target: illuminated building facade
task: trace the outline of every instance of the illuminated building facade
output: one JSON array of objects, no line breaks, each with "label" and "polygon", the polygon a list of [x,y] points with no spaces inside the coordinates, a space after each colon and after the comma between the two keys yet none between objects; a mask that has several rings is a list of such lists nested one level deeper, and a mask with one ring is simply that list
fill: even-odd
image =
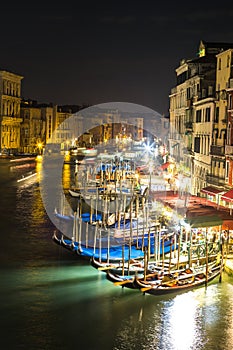
[{"label": "illuminated building facade", "polygon": [[[229,152],[231,150],[226,147],[227,134],[228,114],[228,98],[226,89],[227,89],[231,77],[233,77],[232,72],[232,63],[231,58],[232,54],[232,50],[229,49],[221,52],[216,55],[217,59],[216,76],[216,88],[215,115],[214,119],[213,128],[212,139],[213,139],[210,151],[211,157],[211,169],[210,173],[207,177],[207,185],[211,185],[220,190],[227,186],[229,173],[228,170],[226,173],[226,158],[225,151]],[[228,142],[230,147],[231,142],[229,137]],[[229,134],[230,136],[230,129]]]},{"label": "illuminated building facade", "polygon": [[227,109],[226,118],[227,116],[227,132],[226,137],[225,154],[226,158],[225,175],[225,179],[226,183],[229,187],[233,187],[233,49],[225,51],[224,57],[219,56],[219,60],[221,57],[221,65],[223,62],[222,61],[223,57],[225,62],[226,66],[225,69],[227,69],[227,76],[228,80],[226,82],[225,80],[226,86]]},{"label": "illuminated building facade", "polygon": [[[226,136],[226,107],[224,108],[222,102],[216,101],[216,97],[222,90],[226,88],[226,80],[223,87],[220,83],[220,79],[217,60],[219,55],[223,55],[223,51],[233,46],[233,44],[221,43],[211,43],[200,41],[198,58],[189,60],[182,60],[179,67],[176,69],[177,81],[176,87],[171,90],[170,99],[170,132],[169,143],[170,153],[173,158],[179,165],[181,171],[191,177],[191,190],[192,194],[199,194],[204,186],[223,186],[225,180],[223,172],[225,162],[224,155],[224,144]],[[216,117],[221,113],[221,119]]]},{"label": "illuminated building facade", "polygon": [[5,153],[14,153],[19,151],[20,145],[20,124],[22,120],[20,117],[21,88],[21,81],[24,77],[4,70],[0,70],[0,152]]}]

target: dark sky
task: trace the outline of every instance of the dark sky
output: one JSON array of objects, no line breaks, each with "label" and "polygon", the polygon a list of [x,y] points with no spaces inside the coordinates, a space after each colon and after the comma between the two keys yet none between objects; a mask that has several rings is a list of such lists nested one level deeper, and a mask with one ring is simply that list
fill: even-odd
[{"label": "dark sky", "polygon": [[34,99],[40,102],[52,102],[56,104],[97,104],[105,102],[118,101],[136,103],[149,107],[162,114],[168,114],[168,97],[170,90],[175,84],[175,70],[182,58],[191,58],[196,57],[200,40],[212,41],[233,42],[233,1],[216,2],[208,1],[158,1],[119,1],[97,1],[70,2],[64,1],[63,5],[51,5],[33,1],[30,5],[19,2],[2,5],[0,12],[1,43],[0,58],[0,68],[24,76],[22,83],[22,97]]}]

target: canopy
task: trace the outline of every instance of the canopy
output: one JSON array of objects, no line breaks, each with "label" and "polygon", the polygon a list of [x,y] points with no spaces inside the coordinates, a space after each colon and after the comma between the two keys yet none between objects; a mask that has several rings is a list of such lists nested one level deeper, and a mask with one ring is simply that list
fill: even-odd
[{"label": "canopy", "polygon": [[201,192],[214,196],[218,194],[223,192],[223,190],[218,189],[211,186],[208,186],[203,188],[202,187]]},{"label": "canopy", "polygon": [[226,201],[229,202],[233,202],[233,189],[230,190],[222,195],[221,198],[221,199]]},{"label": "canopy", "polygon": [[224,220],[223,223],[222,229],[225,230],[233,230],[233,219],[231,220]]},{"label": "canopy", "polygon": [[221,218],[215,215],[216,216],[208,216],[202,215],[204,216],[199,216],[185,219],[185,222],[191,226],[192,228],[211,227],[222,225],[223,221]]}]

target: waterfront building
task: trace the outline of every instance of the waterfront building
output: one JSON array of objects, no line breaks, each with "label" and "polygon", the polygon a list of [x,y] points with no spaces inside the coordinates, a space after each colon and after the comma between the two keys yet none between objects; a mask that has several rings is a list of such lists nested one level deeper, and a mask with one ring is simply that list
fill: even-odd
[{"label": "waterfront building", "polygon": [[48,143],[58,144],[60,145],[59,149],[64,150],[68,150],[74,143],[74,138],[77,132],[77,128],[81,130],[80,120],[77,126],[75,122],[71,123],[68,119],[73,115],[73,110],[67,106],[59,106],[51,104],[38,104],[37,101],[25,100],[21,102],[21,115],[22,119],[21,130],[21,151],[26,152],[41,152],[43,147]]},{"label": "waterfront building", "polygon": [[[143,122],[144,124],[143,116],[139,115],[134,115],[134,113],[128,114],[123,113],[115,109],[108,110],[97,107],[93,110],[92,109],[84,111],[79,112],[76,117],[80,122],[82,118],[82,124],[83,134],[87,132],[91,134],[91,140],[94,145],[111,142],[115,143],[116,139],[134,138],[136,140],[142,140],[143,136]],[[82,135],[79,139],[81,144],[85,142]]]},{"label": "waterfront building", "polygon": [[228,69],[228,73],[227,75],[229,78],[227,82],[226,81],[227,105],[227,133],[225,149],[226,162],[225,173],[225,178],[227,186],[232,187],[233,185],[233,50],[231,49],[226,52],[225,58],[227,59],[226,64]]},{"label": "waterfront building", "polygon": [[[198,102],[208,99],[213,97],[214,90],[215,68],[215,58],[213,55],[201,56],[197,58],[186,60],[182,60],[179,67],[176,69],[177,81],[177,86],[171,90],[170,99],[170,136],[169,143],[171,155],[176,162],[180,164],[180,171],[184,173],[186,176],[190,177],[194,174],[198,174],[198,178],[203,169],[199,169],[199,163],[194,162],[195,153],[200,154],[207,146],[202,144],[202,149],[200,150],[201,142],[208,142],[206,137],[201,137],[202,131],[197,124],[198,123],[204,124],[204,114],[202,119],[202,109],[198,106]],[[193,194],[198,191],[198,187],[196,183],[191,185]],[[192,129],[195,125],[195,131]]]},{"label": "waterfront building", "polygon": [[193,103],[194,113],[193,128],[192,126],[193,131],[192,136],[193,140],[192,147],[193,167],[192,182],[192,193],[195,195],[200,195],[208,185],[206,182],[207,175],[211,173],[211,160],[210,149],[212,145],[212,134],[215,111],[215,98],[212,96],[210,96],[199,100]]},{"label": "waterfront building", "polygon": [[[226,181],[229,186],[233,186],[233,78],[229,78],[228,88],[226,89],[228,96],[228,117],[227,136],[225,149],[226,161]],[[233,69],[233,61],[232,59],[231,69]]]},{"label": "waterfront building", "polygon": [[[227,50],[224,50],[216,55],[217,59],[216,76],[216,99],[215,116],[213,125],[212,140],[212,144],[210,148],[211,160],[211,170],[209,174],[206,178],[207,186],[212,186],[218,193],[219,198],[218,199],[220,204],[226,205],[225,201],[220,200],[223,192],[231,188],[232,182],[232,177],[230,169],[231,161],[231,115],[228,116],[228,100],[230,101],[230,95],[228,99],[227,89],[229,87],[230,81],[233,77],[232,62],[232,49]],[[226,136],[228,131],[228,137]]]},{"label": "waterfront building", "polygon": [[[209,43],[201,40],[199,47],[198,58],[180,61],[180,65],[176,70],[177,80],[177,84],[175,88],[171,89],[170,100],[170,130],[169,145],[171,157],[179,164],[179,170],[191,178],[191,194],[200,194],[204,188],[210,185],[225,185],[220,180],[222,173],[215,173],[213,169],[215,153],[219,153],[222,145],[217,139],[220,135],[220,140],[225,137],[223,128],[220,124],[216,126],[216,116],[219,112],[219,105],[215,110],[215,89],[219,91],[219,86],[216,86],[216,76],[217,54],[233,46],[233,44],[225,43]],[[219,135],[215,132],[219,127],[221,131]],[[221,122],[224,123],[224,117]]]},{"label": "waterfront building", "polygon": [[20,117],[21,88],[21,81],[23,78],[23,76],[4,70],[0,70],[0,152],[8,154],[18,152],[20,147],[20,124],[22,120]]},{"label": "waterfront building", "polygon": [[43,118],[41,109],[35,101],[27,100],[23,100],[21,104],[20,114],[22,119],[21,128],[21,134],[20,151],[24,153],[40,153],[44,144],[46,140],[46,122],[45,118]]}]

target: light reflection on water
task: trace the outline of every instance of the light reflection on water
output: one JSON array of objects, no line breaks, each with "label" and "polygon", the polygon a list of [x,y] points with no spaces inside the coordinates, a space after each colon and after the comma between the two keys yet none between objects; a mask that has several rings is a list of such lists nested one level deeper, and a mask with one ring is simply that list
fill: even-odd
[{"label": "light reflection on water", "polygon": [[0,221],[2,238],[1,263],[0,267],[1,279],[0,298],[1,302],[0,313],[1,344],[5,344],[2,349],[58,350],[81,349],[89,350],[184,350],[231,350],[233,341],[233,280],[224,274],[222,283],[212,283],[207,289],[203,288],[177,295],[156,297],[151,295],[143,295],[138,291],[116,287],[105,279],[105,274],[92,268],[87,261],[78,260],[77,256],[52,242],[53,226],[44,211],[37,182],[31,180],[23,185],[5,188],[0,197],[1,208],[4,213]]},{"label": "light reflection on water", "polygon": [[130,349],[136,349],[177,350],[214,350],[228,350],[232,349],[233,334],[233,290],[232,280],[228,283],[229,278],[224,275],[226,282],[221,284],[215,282],[208,287],[169,297],[162,297],[158,298],[154,296],[145,295],[146,301],[141,309],[137,321],[137,315],[128,319],[123,320],[116,336],[114,350],[127,350],[130,343]]}]

